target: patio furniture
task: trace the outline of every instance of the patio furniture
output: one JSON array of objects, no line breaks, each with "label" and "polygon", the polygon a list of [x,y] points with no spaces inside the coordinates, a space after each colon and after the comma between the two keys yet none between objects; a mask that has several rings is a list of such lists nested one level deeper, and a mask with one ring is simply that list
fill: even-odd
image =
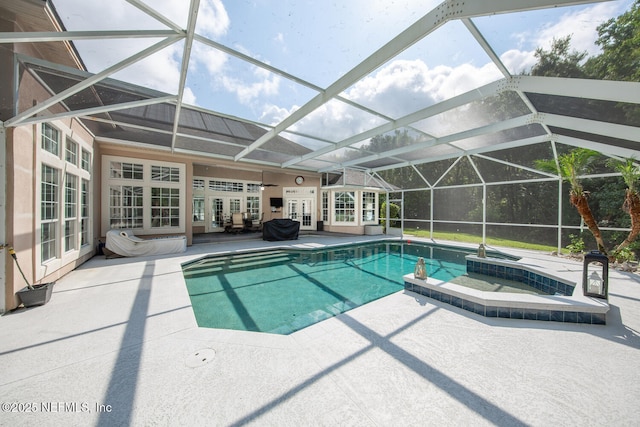
[{"label": "patio furniture", "polygon": [[263,227],[264,211],[259,219],[255,220],[251,220],[250,225],[250,229],[253,231],[262,231]]},{"label": "patio furniture", "polygon": [[235,232],[237,233],[245,230],[245,223],[244,221],[243,214],[238,212],[232,214],[232,222],[229,231]]},{"label": "patio furniture", "polygon": [[268,221],[263,224],[263,240],[270,241],[293,240],[297,240],[301,223],[287,218],[285,219],[275,219]]},{"label": "patio furniture", "polygon": [[176,253],[181,253],[186,251],[186,235],[143,239],[138,237],[133,234],[133,230],[109,230],[106,235],[106,249],[119,255],[127,257],[155,255],[162,255]]}]

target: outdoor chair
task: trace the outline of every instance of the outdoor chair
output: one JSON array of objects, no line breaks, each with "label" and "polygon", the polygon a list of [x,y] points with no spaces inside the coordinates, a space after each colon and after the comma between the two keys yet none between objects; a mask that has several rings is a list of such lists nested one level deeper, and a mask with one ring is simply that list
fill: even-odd
[{"label": "outdoor chair", "polygon": [[252,220],[251,226],[251,230],[254,231],[261,231],[264,217],[264,211],[259,219],[255,220]]},{"label": "outdoor chair", "polygon": [[233,213],[232,216],[232,223],[230,229],[230,231],[237,232],[235,233],[240,232],[244,230],[245,226],[243,215],[242,213]]}]

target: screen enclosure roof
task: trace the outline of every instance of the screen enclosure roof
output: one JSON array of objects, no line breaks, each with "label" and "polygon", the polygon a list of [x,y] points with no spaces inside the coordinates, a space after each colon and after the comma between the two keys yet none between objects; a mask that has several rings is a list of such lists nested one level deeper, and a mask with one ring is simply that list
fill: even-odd
[{"label": "screen enclosure roof", "polygon": [[327,173],[352,169],[370,173],[468,157],[506,164],[514,161],[498,154],[524,146],[544,144],[591,148],[611,157],[637,157],[640,138],[640,122],[624,114],[625,106],[640,104],[640,82],[530,76],[526,73],[538,43],[542,43],[540,28],[559,38],[562,20],[577,23],[572,38],[583,25],[597,25],[583,17],[623,10],[630,2],[544,0],[405,2],[412,7],[386,2],[363,2],[360,14],[343,13],[335,3],[320,2],[327,10],[319,16],[316,9],[272,1],[271,14],[253,10],[251,3],[196,0],[171,3],[173,8],[139,0],[109,2],[119,10],[121,19],[99,19],[104,6],[72,0],[0,2],[0,6],[22,13],[20,5],[39,8],[59,21],[60,28],[29,28],[0,35],[1,43],[67,44],[67,51],[78,54],[77,66],[17,54],[16,66],[36,79],[51,94],[49,99],[34,106],[16,106],[15,115],[4,121],[4,127],[26,125],[66,117],[80,117],[99,141],[124,143],[266,166]]}]

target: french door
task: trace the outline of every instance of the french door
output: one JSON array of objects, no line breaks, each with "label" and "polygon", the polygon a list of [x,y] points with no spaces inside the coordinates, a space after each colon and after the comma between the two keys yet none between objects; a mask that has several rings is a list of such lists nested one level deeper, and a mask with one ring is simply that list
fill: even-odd
[{"label": "french door", "polygon": [[207,209],[205,213],[207,218],[205,230],[207,232],[219,232],[224,231],[225,227],[230,221],[231,216],[233,213],[242,212],[243,200],[241,197],[226,197],[210,196],[208,199]]},{"label": "french door", "polygon": [[313,199],[299,198],[292,198],[287,200],[286,204],[287,208],[285,215],[292,220],[299,221],[301,230],[315,230],[315,216],[314,201]]}]

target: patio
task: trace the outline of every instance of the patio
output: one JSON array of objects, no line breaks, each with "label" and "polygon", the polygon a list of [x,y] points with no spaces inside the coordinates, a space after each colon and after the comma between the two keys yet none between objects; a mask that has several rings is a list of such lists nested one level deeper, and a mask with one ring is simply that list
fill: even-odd
[{"label": "patio", "polygon": [[[301,235],[298,241],[271,243],[256,239],[194,245],[181,256],[109,259],[97,256],[57,282],[51,301],[46,306],[9,313],[0,318],[2,424],[15,425],[332,425],[635,425],[640,417],[640,370],[640,276],[610,270],[610,305],[606,326],[491,318],[485,318],[404,290],[287,336],[197,328],[179,264],[208,253],[287,245],[308,247],[376,239],[372,236]],[[582,264],[536,252],[502,249],[523,257],[523,261],[576,281],[581,280]]]}]

